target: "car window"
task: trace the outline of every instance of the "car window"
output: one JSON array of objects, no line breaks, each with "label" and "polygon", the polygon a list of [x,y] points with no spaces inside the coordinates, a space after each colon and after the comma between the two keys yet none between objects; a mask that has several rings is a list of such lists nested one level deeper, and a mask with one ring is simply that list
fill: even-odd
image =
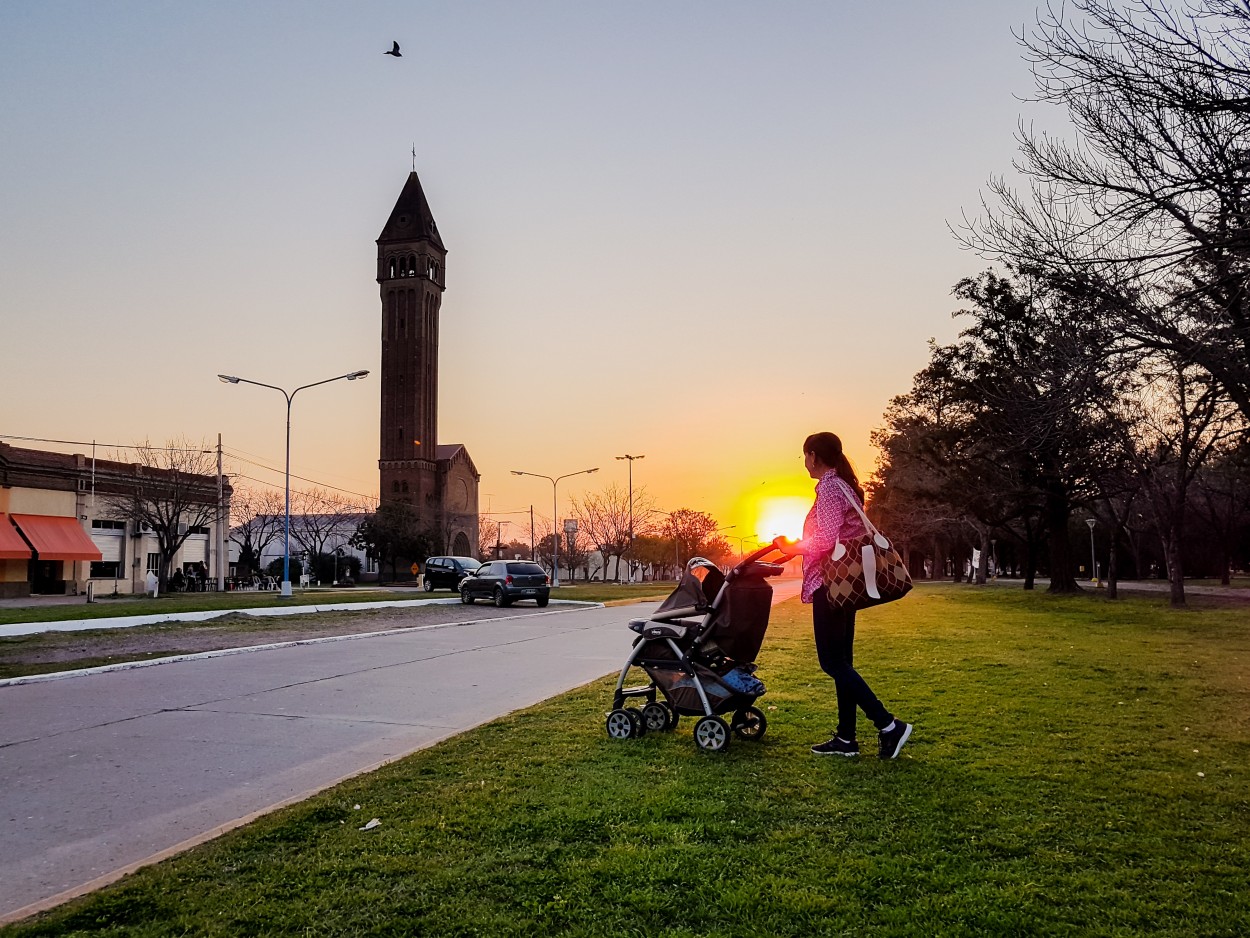
[{"label": "car window", "polygon": [[538,564],[534,562],[510,562],[506,564],[507,572],[516,575],[545,575],[545,570]]}]

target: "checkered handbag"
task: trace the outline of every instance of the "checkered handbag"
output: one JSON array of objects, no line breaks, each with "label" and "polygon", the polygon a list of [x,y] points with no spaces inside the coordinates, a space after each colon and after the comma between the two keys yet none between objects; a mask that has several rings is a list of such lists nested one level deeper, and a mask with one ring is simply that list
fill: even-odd
[{"label": "checkered handbag", "polygon": [[862,517],[867,533],[835,544],[834,549],[821,567],[830,604],[836,608],[857,610],[899,599],[912,589],[912,580],[904,562],[889,540],[876,529],[859,506],[852,499],[852,504]]}]

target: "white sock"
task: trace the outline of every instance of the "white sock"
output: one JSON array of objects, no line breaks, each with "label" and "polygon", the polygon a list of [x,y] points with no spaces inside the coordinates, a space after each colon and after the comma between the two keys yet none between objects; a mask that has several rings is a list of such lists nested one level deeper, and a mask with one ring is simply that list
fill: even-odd
[{"label": "white sock", "polygon": [[890,724],[879,731],[882,732],[889,732],[893,730],[896,725],[896,721],[892,720]]}]

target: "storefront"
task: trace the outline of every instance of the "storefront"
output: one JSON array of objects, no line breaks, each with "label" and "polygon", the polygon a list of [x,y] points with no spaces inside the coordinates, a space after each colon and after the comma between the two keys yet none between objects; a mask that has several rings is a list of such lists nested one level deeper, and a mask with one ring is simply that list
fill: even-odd
[{"label": "storefront", "polygon": [[13,524],[9,515],[5,513],[0,513],[0,598],[14,598],[29,595],[29,566],[33,556],[32,549],[23,539]]},{"label": "storefront", "polygon": [[63,594],[67,592],[67,584],[75,584],[79,578],[75,566],[67,569],[67,565],[96,562],[102,559],[101,552],[83,530],[77,519],[71,517],[23,514],[14,513],[8,517],[27,547],[28,569],[26,581],[31,594]]}]

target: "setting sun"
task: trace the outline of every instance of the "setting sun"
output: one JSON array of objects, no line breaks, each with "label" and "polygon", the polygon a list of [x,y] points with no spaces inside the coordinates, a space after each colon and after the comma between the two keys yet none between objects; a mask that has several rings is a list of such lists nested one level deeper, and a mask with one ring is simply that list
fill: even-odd
[{"label": "setting sun", "polygon": [[794,540],[802,537],[803,523],[811,504],[811,499],[802,497],[782,497],[768,499],[760,504],[756,530],[761,539],[770,540],[779,535],[783,535]]}]

